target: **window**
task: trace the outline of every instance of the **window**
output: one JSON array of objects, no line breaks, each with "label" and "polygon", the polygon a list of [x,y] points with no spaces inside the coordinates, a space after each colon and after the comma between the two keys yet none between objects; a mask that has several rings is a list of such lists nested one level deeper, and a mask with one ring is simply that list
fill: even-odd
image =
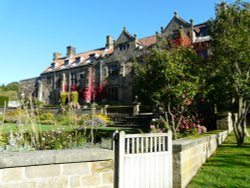
[{"label": "window", "polygon": [[81,73],[80,75],[80,79],[83,79],[84,77],[84,73]]},{"label": "window", "polygon": [[130,44],[126,43],[128,44],[120,44],[119,46],[119,50],[122,51],[126,50],[130,48]]},{"label": "window", "polygon": [[115,76],[119,75],[119,65],[115,64],[111,65],[110,66],[109,64],[108,69],[109,76]]},{"label": "window", "polygon": [[71,84],[77,84],[77,80],[76,73],[71,73]]},{"label": "window", "polygon": [[81,57],[77,57],[75,61],[75,64],[77,64],[81,62]]},{"label": "window", "polygon": [[91,54],[90,53],[89,58],[90,63],[96,60],[98,56],[98,54]]},{"label": "window", "polygon": [[56,63],[52,62],[54,63],[51,63],[51,69],[54,69],[56,67]]},{"label": "window", "polygon": [[207,59],[208,57],[208,52],[205,48],[205,50],[199,50],[197,53],[198,56],[202,58]]},{"label": "window", "polygon": [[199,35],[196,37],[204,37],[208,35],[207,28],[206,27],[202,27],[201,29],[200,27],[200,32],[196,35]]},{"label": "window", "polygon": [[203,50],[202,53],[204,59],[207,59],[208,57],[208,55],[207,50]]},{"label": "window", "polygon": [[108,95],[108,99],[111,101],[117,101],[118,99],[118,87],[109,87],[107,90]]},{"label": "window", "polygon": [[59,78],[56,82],[56,88],[60,88],[61,86],[61,79]]},{"label": "window", "polygon": [[50,85],[52,83],[52,79],[51,76],[47,76],[47,85]]},{"label": "window", "polygon": [[64,66],[67,66],[69,64],[69,60],[65,60],[64,62]]}]

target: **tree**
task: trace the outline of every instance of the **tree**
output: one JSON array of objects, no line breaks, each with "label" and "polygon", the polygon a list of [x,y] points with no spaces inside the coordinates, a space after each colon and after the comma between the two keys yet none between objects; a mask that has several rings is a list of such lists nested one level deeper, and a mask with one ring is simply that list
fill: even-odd
[{"label": "tree", "polygon": [[162,108],[164,112],[165,116],[160,118],[165,122],[166,127],[171,129],[173,133],[174,138],[176,138],[176,132],[179,127],[179,124],[182,119],[180,118],[176,118],[176,113],[182,113],[188,105],[187,102],[192,100],[198,92],[199,84],[199,65],[197,60],[197,56],[195,52],[192,48],[183,46],[172,48],[167,45],[157,46],[149,50],[145,54],[143,58],[143,64],[136,64],[137,84],[141,93]]},{"label": "tree", "polygon": [[213,89],[211,92],[217,100],[224,99],[223,102],[228,104],[230,110],[233,115],[232,118],[234,131],[237,141],[238,146],[242,146],[244,143],[244,139],[247,134],[246,125],[246,118],[250,105],[250,35],[249,37],[250,29],[250,4],[242,1],[237,1],[229,5],[224,3],[217,5],[216,19],[211,21],[211,30],[213,53],[211,60],[210,67],[212,73],[208,82],[212,83]]},{"label": "tree", "polygon": [[18,93],[19,89],[19,83],[17,82],[12,82],[8,84],[4,87],[5,92],[6,91],[17,91]]}]

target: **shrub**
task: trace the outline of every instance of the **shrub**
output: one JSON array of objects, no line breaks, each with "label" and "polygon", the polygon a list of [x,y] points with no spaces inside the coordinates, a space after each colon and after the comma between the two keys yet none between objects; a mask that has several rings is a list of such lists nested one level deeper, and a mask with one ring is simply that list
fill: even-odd
[{"label": "shrub", "polygon": [[58,131],[50,132],[43,132],[39,134],[39,142],[34,145],[32,141],[34,135],[32,133],[28,132],[22,134],[18,133],[11,133],[3,135],[0,135],[0,151],[11,151],[9,152],[17,151],[15,152],[26,151],[41,150],[62,149],[75,148],[84,146],[87,140],[84,134],[76,131],[68,132],[61,130],[56,130]]},{"label": "shrub", "polygon": [[91,119],[90,115],[86,114],[85,114],[81,116],[80,115],[79,122],[78,121],[79,125],[86,126],[88,125],[85,123]]},{"label": "shrub", "polygon": [[72,91],[71,94],[71,101],[74,103],[78,103],[78,99],[79,95],[77,91]]},{"label": "shrub", "polygon": [[68,96],[68,92],[61,92],[60,94],[61,104],[62,106],[66,105],[67,100]]},{"label": "shrub", "polygon": [[5,117],[5,122],[12,123],[24,123],[28,121],[29,121],[29,119],[28,115],[25,111],[25,110],[20,109],[17,109],[13,110],[6,112]]},{"label": "shrub", "polygon": [[71,100],[70,107],[74,109],[80,109],[80,106],[78,102],[79,95],[77,91],[72,91],[71,94]]},{"label": "shrub", "polygon": [[68,112],[58,115],[56,121],[57,119],[57,123],[61,125],[76,125],[78,122],[78,118],[76,114],[76,113],[69,111]]},{"label": "shrub", "polygon": [[[112,122],[108,116],[105,116],[101,114],[98,114],[94,115],[93,119],[94,123],[94,127],[104,127],[110,124],[112,124]],[[90,127],[92,126],[92,120],[91,115],[82,115],[80,118],[79,123],[80,125]]]},{"label": "shrub", "polygon": [[9,98],[5,96],[0,96],[0,107],[4,107],[5,102],[7,107],[8,103]]},{"label": "shrub", "polygon": [[53,113],[45,111],[44,113],[42,110],[42,113],[41,111],[37,117],[37,119],[39,119],[41,124],[54,125],[56,120],[56,119]]},{"label": "shrub", "polygon": [[0,111],[0,125],[3,123],[4,117],[2,113]]},{"label": "shrub", "polygon": [[57,149],[74,148],[83,146],[86,142],[86,139],[84,135],[75,131],[71,132],[66,132],[62,130],[60,131],[61,130],[54,132],[43,132],[41,136],[40,146],[36,149],[48,150],[49,149]]}]

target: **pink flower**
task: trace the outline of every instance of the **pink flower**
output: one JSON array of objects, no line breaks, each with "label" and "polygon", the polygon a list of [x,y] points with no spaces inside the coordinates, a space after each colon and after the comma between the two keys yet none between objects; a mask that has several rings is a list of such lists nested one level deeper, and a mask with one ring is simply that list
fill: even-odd
[{"label": "pink flower", "polygon": [[150,129],[155,129],[157,127],[153,124],[151,124],[150,127]]}]

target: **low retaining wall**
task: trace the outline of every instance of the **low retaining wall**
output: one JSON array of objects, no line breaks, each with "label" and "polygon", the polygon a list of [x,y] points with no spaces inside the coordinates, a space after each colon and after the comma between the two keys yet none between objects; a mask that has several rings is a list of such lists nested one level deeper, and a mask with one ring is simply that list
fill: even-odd
[{"label": "low retaining wall", "polygon": [[[112,150],[98,149],[71,149],[73,150],[43,151],[39,151],[19,153],[0,153],[0,187],[3,188],[56,188],[78,188],[82,187],[87,188],[113,188],[114,161],[113,158],[114,154]],[[204,136],[199,138],[186,138],[173,141],[173,182],[174,188],[182,188],[186,187],[192,178],[197,172],[202,165],[214,152],[217,148],[225,139],[230,131],[219,131],[213,134]]]},{"label": "low retaining wall", "polygon": [[0,188],[16,188],[18,187],[23,188],[74,188],[81,187],[88,188],[86,187],[97,188],[113,188],[113,151],[101,149],[71,149],[73,150],[50,151],[39,151],[20,153],[0,153]]},{"label": "low retaining wall", "polygon": [[194,176],[205,161],[214,153],[218,146],[219,145],[224,141],[227,136],[229,132],[230,131],[222,131],[217,133],[199,138],[186,138],[173,141],[173,186],[176,188],[182,188],[186,187],[191,180],[193,176]]}]

